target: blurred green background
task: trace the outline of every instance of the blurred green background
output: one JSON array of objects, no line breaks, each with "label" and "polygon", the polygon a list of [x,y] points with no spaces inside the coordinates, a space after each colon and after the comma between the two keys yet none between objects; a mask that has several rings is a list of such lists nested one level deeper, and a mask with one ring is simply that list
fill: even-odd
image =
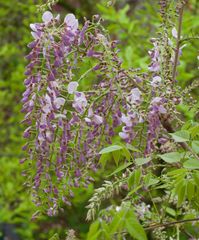
[{"label": "blurred green background", "polygon": [[[70,229],[74,229],[80,239],[84,239],[89,227],[89,223],[85,221],[86,211],[85,207],[89,198],[92,194],[93,186],[91,186],[86,190],[76,190],[76,195],[73,201],[73,206],[65,208],[65,212],[56,217],[51,218],[44,216],[35,221],[31,221],[31,216],[37,210],[31,202],[30,194],[24,184],[25,180],[22,174],[24,166],[19,164],[19,160],[24,156],[21,150],[23,143],[22,133],[23,127],[20,123],[24,115],[20,113],[21,105],[20,101],[23,90],[24,70],[26,63],[24,57],[28,52],[27,44],[31,41],[31,36],[29,27],[29,23],[40,22],[42,13],[38,11],[36,5],[41,4],[45,4],[45,0],[0,0],[0,109],[0,239],[5,239],[5,235],[10,240],[30,240],[34,239],[41,240],[49,240],[55,233],[59,233],[61,237],[65,237],[65,232]],[[146,69],[149,62],[148,51],[151,47],[149,39],[156,36],[160,22],[157,0],[121,0],[117,1],[93,0],[60,0],[53,8],[54,13],[58,12],[64,17],[65,14],[70,12],[75,13],[82,23],[84,17],[91,19],[92,15],[97,14],[101,15],[105,21],[104,24],[107,28],[112,38],[120,40],[119,48],[121,49],[120,55],[123,60],[123,65],[125,68],[132,67],[140,67]],[[183,51],[178,79],[183,88],[190,84],[195,80],[199,78],[197,57],[199,46],[198,40],[192,40],[187,42]],[[183,37],[193,37],[198,35],[199,23],[198,12],[199,14],[199,1],[195,0],[190,0],[186,8],[183,24]],[[192,119],[195,113],[189,110],[187,106],[183,105],[179,108],[184,114],[185,118]],[[95,184],[98,186],[102,178],[99,173],[98,180]],[[199,92],[196,91],[192,93],[196,99]]]}]

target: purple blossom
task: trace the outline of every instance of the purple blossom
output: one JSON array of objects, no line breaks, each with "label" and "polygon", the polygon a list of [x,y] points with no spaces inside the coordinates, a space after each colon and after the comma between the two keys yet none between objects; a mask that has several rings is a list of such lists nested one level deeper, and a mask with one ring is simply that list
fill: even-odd
[{"label": "purple blossom", "polygon": [[85,107],[87,106],[87,100],[84,93],[80,92],[76,92],[74,96],[74,101],[72,105],[75,109],[77,112],[82,113],[85,111]]},{"label": "purple blossom", "polygon": [[148,52],[151,59],[151,63],[148,68],[150,70],[148,71],[155,72],[159,72],[160,68],[160,58],[159,47],[156,39],[152,39],[152,44],[153,42],[154,48],[150,51]]},{"label": "purple blossom", "polygon": [[141,101],[141,91],[137,88],[133,88],[131,91],[129,96],[127,97],[127,101],[128,101],[132,104],[139,104]]},{"label": "purple blossom", "polygon": [[121,122],[122,120],[123,124],[124,122],[127,127],[132,127],[133,124],[132,123],[131,117],[130,116],[126,116],[126,115],[122,113]]},{"label": "purple blossom", "polygon": [[66,22],[67,27],[69,27],[69,28],[72,32],[76,32],[78,28],[78,19],[76,19],[76,18],[73,14],[70,14],[66,15],[66,16],[64,20],[65,24]]},{"label": "purple blossom", "polygon": [[55,105],[57,109],[61,109],[59,108],[64,105],[65,101],[65,99],[61,97],[59,97],[55,99],[54,102]]},{"label": "purple blossom", "polygon": [[159,116],[161,114],[163,114],[168,113],[163,105],[165,103],[165,99],[164,99],[160,97],[156,97],[152,99],[148,115],[148,121],[147,140],[147,144],[145,152],[145,154],[149,154],[150,153],[154,150],[155,146],[154,142],[157,137],[160,130],[160,126],[161,124]]},{"label": "purple blossom", "polygon": [[103,122],[103,118],[101,116],[94,114],[93,117],[93,121],[97,124],[102,124]]},{"label": "purple blossom", "polygon": [[119,132],[119,136],[123,139],[128,139],[130,137],[128,133],[124,132]]},{"label": "purple blossom", "polygon": [[175,27],[173,27],[172,30],[172,36],[177,39],[178,35],[177,31]]},{"label": "purple blossom", "polygon": [[92,123],[92,122],[98,125],[103,123],[103,117],[100,116],[96,114],[94,114],[92,108],[89,108],[88,111],[88,117],[85,118],[85,121],[88,123]]},{"label": "purple blossom", "polygon": [[162,80],[160,76],[154,76],[151,82],[151,86],[155,88],[159,86],[160,86]]},{"label": "purple blossom", "polygon": [[73,81],[69,83],[67,89],[69,94],[74,94],[77,89],[78,85],[79,86],[78,82],[74,81]]},{"label": "purple blossom", "polygon": [[45,11],[42,17],[43,22],[46,24],[50,22],[53,18],[53,15],[50,11],[46,11],[46,13]]}]

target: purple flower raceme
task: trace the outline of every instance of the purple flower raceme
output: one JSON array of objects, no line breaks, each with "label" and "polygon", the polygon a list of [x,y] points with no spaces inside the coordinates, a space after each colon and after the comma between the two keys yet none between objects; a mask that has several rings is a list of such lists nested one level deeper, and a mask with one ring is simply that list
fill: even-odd
[{"label": "purple flower raceme", "polygon": [[[62,74],[62,66],[66,60],[67,62],[66,56],[71,50],[72,45],[77,37],[78,27],[78,21],[73,14],[68,14],[64,21],[65,24],[61,33],[57,35],[52,33],[53,28],[56,28],[59,21],[59,15],[54,18],[51,12],[47,11],[42,16],[43,23],[30,24],[30,26],[33,31],[32,33],[34,40],[29,46],[32,49],[27,58],[30,62],[25,73],[27,77],[25,81],[26,91],[24,92],[22,101],[23,105],[22,111],[26,113],[23,123],[30,125],[24,132],[24,137],[30,139],[30,141],[26,146],[30,159],[38,161],[32,164],[37,168],[34,178],[34,189],[36,192],[40,191],[40,185],[47,184],[49,199],[57,197],[58,190],[53,191],[51,186],[53,185],[52,178],[48,173],[52,168],[54,158],[61,159],[66,156],[67,144],[71,137],[67,129],[70,129],[70,125],[67,125],[62,121],[66,119],[66,111],[63,109],[66,102],[65,98],[61,96],[61,85],[68,81],[70,82],[70,78],[66,79],[60,78],[60,74]],[[64,175],[63,166],[60,166],[60,160],[57,160],[57,164],[55,170],[58,180]],[[55,149],[55,142],[56,138],[60,147],[60,152]],[[56,200],[52,207],[56,209]],[[34,145],[31,144],[31,141],[35,141]],[[51,58],[54,54],[54,59]],[[69,70],[70,72],[70,66],[68,66]]]},{"label": "purple flower raceme", "polygon": [[160,68],[160,52],[158,43],[157,39],[151,39],[152,43],[154,46],[154,48],[148,52],[151,59],[151,63],[148,69],[150,70],[148,71],[155,72],[159,72]]},{"label": "purple flower raceme", "polygon": [[145,154],[149,154],[154,150],[155,146],[155,141],[158,136],[158,132],[160,131],[161,122],[160,119],[160,115],[162,114],[166,114],[167,112],[167,111],[164,106],[164,103],[167,101],[163,98],[159,97],[156,97],[152,99],[149,109],[148,117],[148,121],[147,140],[147,145],[145,150]]},{"label": "purple flower raceme", "polygon": [[125,100],[126,100],[126,106],[127,112],[126,114],[122,113],[120,119],[124,126],[123,125],[122,130],[123,131],[119,132],[119,136],[126,141],[126,142],[131,143],[133,139],[134,139],[136,135],[134,129],[134,127],[138,124],[143,122],[143,120],[141,116],[136,109],[142,102],[142,95],[141,91],[137,88],[133,88],[128,95]]},{"label": "purple flower raceme", "polygon": [[[118,106],[117,98],[116,83],[120,80],[117,76],[117,71],[121,66],[121,62],[117,56],[116,49],[108,40],[104,33],[99,29],[91,32],[87,31],[89,25],[94,23],[86,22],[82,29],[79,29],[78,21],[73,14],[68,14],[64,20],[64,24],[59,25],[60,17],[54,17],[51,12],[45,12],[42,17],[43,23],[39,23],[31,24],[32,33],[34,40],[29,46],[31,50],[27,57],[30,62],[27,66],[25,75],[28,76],[24,82],[26,89],[22,97],[23,106],[22,111],[26,114],[23,123],[27,125],[24,136],[28,141],[23,149],[28,152],[27,153],[34,171],[32,176],[33,182],[33,189],[34,201],[38,207],[44,204],[41,199],[47,199],[47,214],[52,215],[56,214],[58,209],[58,203],[61,199],[69,205],[70,199],[73,195],[72,191],[72,187],[86,186],[92,181],[88,174],[89,169],[95,171],[98,166],[97,158],[103,143],[102,138],[106,143],[110,143],[111,137],[115,134],[112,124],[115,127],[119,126],[120,122],[121,113]],[[94,59],[94,64],[91,70],[97,72],[100,80],[98,84],[93,86],[96,91],[89,93],[78,90],[80,83],[76,77],[77,67],[77,63],[82,61],[83,58],[90,58]],[[131,92],[129,102],[139,102],[139,92],[136,90],[134,99]],[[104,48],[110,48],[110,56],[105,52]],[[115,62],[112,66],[104,64],[109,61]],[[92,50],[96,54],[87,54]],[[81,51],[78,50],[81,44]],[[97,64],[98,68],[93,68]],[[42,195],[46,196],[41,198]]]},{"label": "purple flower raceme", "polygon": [[[152,62],[149,68],[150,73],[137,75],[137,71],[133,72],[122,69],[122,62],[118,56],[118,50],[116,46],[116,41],[110,41],[105,32],[101,30],[98,23],[86,21],[81,30],[75,17],[72,13],[65,16],[64,23],[60,25],[60,16],[54,17],[51,12],[45,12],[42,17],[43,23],[31,24],[34,41],[28,45],[32,49],[26,58],[31,62],[27,65],[26,72],[27,77],[24,83],[26,87],[22,100],[23,106],[22,110],[25,114],[23,123],[27,126],[24,133],[27,143],[23,148],[27,153],[27,157],[30,161],[33,170],[33,191],[34,201],[38,207],[46,204],[47,215],[56,215],[61,201],[70,206],[70,200],[73,196],[72,189],[83,186],[87,187],[93,180],[90,176],[90,170],[95,171],[100,167],[99,161],[99,152],[105,146],[112,143],[113,137],[119,135],[121,141],[131,144],[136,139],[138,131],[143,129],[147,135],[147,145],[145,153],[149,155],[155,147],[155,140],[160,129],[160,123],[159,114],[166,114],[165,100],[159,91],[159,87],[162,82],[160,75],[160,54],[157,40],[153,41],[154,49],[149,52]],[[143,86],[153,95],[150,101],[146,91],[142,91]],[[82,88],[85,79],[87,79],[87,85]],[[147,133],[143,126],[144,121],[147,126]],[[88,60],[93,65],[88,67]],[[145,79],[152,79],[149,83]]]}]

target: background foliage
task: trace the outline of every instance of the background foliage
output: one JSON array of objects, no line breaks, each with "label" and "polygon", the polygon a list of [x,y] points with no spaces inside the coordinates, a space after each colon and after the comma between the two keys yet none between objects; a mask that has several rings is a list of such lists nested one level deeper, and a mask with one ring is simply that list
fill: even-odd
[{"label": "background foliage", "polygon": [[[31,202],[30,195],[24,185],[24,178],[21,174],[24,167],[19,164],[19,160],[23,157],[21,146],[23,145],[21,120],[23,115],[20,113],[21,105],[20,101],[23,90],[24,68],[26,64],[24,57],[28,51],[26,45],[30,42],[31,38],[29,26],[30,23],[40,21],[41,15],[37,10],[36,4],[44,4],[44,1],[24,0],[17,1],[13,0],[6,1],[0,0],[0,54],[1,58],[0,67],[0,131],[1,135],[0,142],[0,220],[2,231],[2,236],[5,235],[5,226],[8,226],[13,231],[13,239],[33,239],[39,239],[43,240],[48,239],[55,233],[59,233],[62,238],[69,229],[74,229],[81,238],[85,239],[90,225],[85,221],[86,215],[86,211],[85,207],[93,192],[93,185],[86,190],[76,190],[76,195],[73,201],[73,206],[65,209],[65,213],[53,218],[43,217],[39,218],[39,220],[31,221],[31,216],[35,211],[35,207]],[[89,0],[85,1],[80,0],[75,1],[63,0],[58,2],[54,7],[54,11],[63,14],[70,12],[76,13],[77,17],[83,20],[83,17],[91,18],[92,14],[99,14],[104,18],[107,28],[113,39],[120,40],[120,46],[121,51],[120,55],[124,61],[123,67],[146,67],[149,61],[147,56],[147,52],[151,47],[149,39],[155,37],[160,21],[157,9],[157,1],[148,0],[120,1],[93,1]],[[197,69],[197,59],[199,44],[197,40],[192,40],[185,43],[181,60],[181,64],[179,68],[180,73],[178,80],[183,88],[191,83],[199,77]],[[199,24],[199,20],[197,16],[199,12],[199,4],[197,0],[190,0],[183,21],[183,36],[192,37],[198,35]],[[184,114],[185,119],[190,120],[194,118],[196,109],[190,109],[185,104],[178,107]],[[102,182],[102,175],[107,173],[99,172],[97,178],[96,186],[100,186]],[[192,95],[195,97],[199,94],[195,90]],[[89,234],[93,235],[91,229]],[[129,215],[129,219],[134,217]],[[69,230],[69,235],[73,233]]]}]

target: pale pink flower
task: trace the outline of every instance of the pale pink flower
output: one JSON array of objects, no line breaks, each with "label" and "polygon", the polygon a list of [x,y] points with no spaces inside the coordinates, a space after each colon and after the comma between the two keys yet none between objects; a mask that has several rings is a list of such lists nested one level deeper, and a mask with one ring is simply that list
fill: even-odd
[{"label": "pale pink flower", "polygon": [[103,118],[101,116],[94,114],[93,119],[93,120],[97,125],[98,123],[98,125],[103,123]]},{"label": "pale pink flower", "polygon": [[157,76],[153,77],[151,84],[152,87],[158,87],[160,84],[162,80],[160,76]]},{"label": "pale pink flower", "polygon": [[54,103],[57,109],[58,109],[62,106],[64,105],[65,101],[65,99],[61,97],[59,97],[55,99]]},{"label": "pale pink flower", "polygon": [[119,136],[123,139],[128,139],[129,138],[129,134],[125,132],[119,132]]},{"label": "pale pink flower", "polygon": [[74,101],[72,105],[76,110],[78,112],[83,113],[85,109],[85,108],[87,105],[87,101],[84,93],[80,92],[76,92],[75,94]]},{"label": "pale pink flower", "polygon": [[126,124],[127,127],[131,127],[132,125],[132,121],[130,116],[126,116],[126,115],[122,113],[121,121]]},{"label": "pale pink flower", "polygon": [[74,81],[73,81],[69,83],[67,89],[69,94],[74,94],[77,89],[78,85],[79,86],[78,82]]},{"label": "pale pink flower", "polygon": [[141,91],[137,88],[133,88],[130,93],[130,96],[127,97],[127,100],[132,104],[137,104],[141,102]]},{"label": "pale pink flower", "polygon": [[49,11],[48,11],[44,12],[44,14],[42,15],[42,19],[45,24],[49,23],[53,18],[53,14]]},{"label": "pale pink flower", "polygon": [[65,24],[66,22],[67,27],[69,27],[74,33],[78,28],[78,19],[75,19],[77,18],[73,15],[75,14],[67,14],[64,20]]},{"label": "pale pink flower", "polygon": [[175,38],[179,37],[178,36],[178,34],[176,29],[175,26],[172,30],[172,36]]}]

